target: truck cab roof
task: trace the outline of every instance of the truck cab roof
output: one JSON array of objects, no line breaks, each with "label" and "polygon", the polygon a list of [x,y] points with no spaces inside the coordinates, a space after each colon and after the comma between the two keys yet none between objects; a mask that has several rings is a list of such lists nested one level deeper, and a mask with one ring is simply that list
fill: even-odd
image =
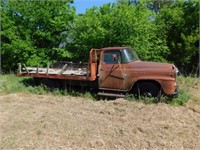
[{"label": "truck cab roof", "polygon": [[104,51],[108,50],[119,50],[127,48],[130,48],[128,47],[107,47],[99,49]]}]

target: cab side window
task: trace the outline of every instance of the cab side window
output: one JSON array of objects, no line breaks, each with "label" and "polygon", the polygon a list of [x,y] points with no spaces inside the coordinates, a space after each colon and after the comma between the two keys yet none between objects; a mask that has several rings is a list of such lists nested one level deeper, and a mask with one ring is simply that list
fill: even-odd
[{"label": "cab side window", "polygon": [[120,51],[115,51],[111,50],[113,51],[105,51],[104,54],[104,63],[107,64],[116,64],[121,63],[121,56]]}]

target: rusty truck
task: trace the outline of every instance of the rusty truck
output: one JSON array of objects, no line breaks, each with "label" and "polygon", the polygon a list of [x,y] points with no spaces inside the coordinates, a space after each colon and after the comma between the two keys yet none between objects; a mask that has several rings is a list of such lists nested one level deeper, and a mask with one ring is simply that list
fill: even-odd
[{"label": "rusty truck", "polygon": [[141,61],[138,57],[135,51],[130,47],[106,47],[108,48],[95,49],[91,49],[89,53],[89,59],[88,63],[78,63],[67,62],[55,63],[50,66],[49,64],[46,68],[42,68],[38,66],[32,67],[28,67],[23,64],[19,64],[19,68],[18,75],[23,76],[33,77],[36,83],[39,84],[41,83],[46,85],[52,87],[58,84],[64,84],[68,86],[75,85],[88,87],[93,88],[97,90],[97,95],[105,96],[118,97],[124,97],[128,94],[132,94],[137,98],[141,96],[155,97],[159,97],[161,95],[165,95],[171,97],[178,97],[178,87],[176,79],[178,70],[174,64],[154,62]]}]

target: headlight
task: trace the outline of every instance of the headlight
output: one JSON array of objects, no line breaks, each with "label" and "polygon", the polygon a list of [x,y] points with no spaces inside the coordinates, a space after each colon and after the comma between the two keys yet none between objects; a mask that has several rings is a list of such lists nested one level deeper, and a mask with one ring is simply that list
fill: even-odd
[{"label": "headlight", "polygon": [[172,69],[175,69],[176,70],[176,74],[180,73],[179,72],[178,68],[173,64],[172,65]]}]

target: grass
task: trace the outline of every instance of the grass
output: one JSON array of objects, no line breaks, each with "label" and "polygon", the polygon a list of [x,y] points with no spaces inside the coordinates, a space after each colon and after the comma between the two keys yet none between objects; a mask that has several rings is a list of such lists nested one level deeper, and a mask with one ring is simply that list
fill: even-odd
[{"label": "grass", "polygon": [[191,94],[190,94],[184,90],[182,88],[179,92],[179,96],[176,98],[169,101],[168,102],[169,104],[174,105],[174,106],[183,105],[188,102],[188,101],[191,97]]},{"label": "grass", "polygon": [[[88,91],[82,91],[84,92],[73,90],[74,89],[69,90],[53,89],[55,90],[51,91],[47,88],[43,86],[34,86],[34,82],[32,78],[24,77],[17,77],[16,75],[10,74],[12,75],[0,75],[0,93],[5,94],[23,92],[23,93],[44,94],[49,94],[61,96],[63,95],[78,96],[84,97],[92,100],[96,99],[96,96]],[[179,76],[177,79],[180,89],[178,98],[175,98],[171,100],[165,97],[161,97],[161,102],[168,103],[172,105],[183,105],[187,103],[189,99],[193,99],[196,102],[200,103],[200,99],[198,96],[194,96],[191,92],[191,89],[196,88],[200,85],[200,80],[199,78],[191,77],[187,77]],[[141,98],[137,101],[141,101],[147,104],[151,103],[155,103],[154,99],[150,98]],[[126,98],[130,101],[136,101],[133,97],[133,96]]]},{"label": "grass", "polygon": [[0,93],[4,94],[17,93],[21,92],[26,93],[43,94],[48,94],[49,92],[45,87],[41,86],[34,86],[34,82],[32,78],[24,77],[17,77],[16,75],[12,74],[10,75],[0,75]]},{"label": "grass", "polygon": [[77,97],[78,96],[84,97],[90,99],[94,99],[94,96],[90,93],[86,91],[78,91],[71,89],[67,90],[57,89],[57,88],[52,91],[45,86],[34,86],[34,81],[32,78],[24,77],[19,77],[13,74],[9,75],[0,75],[0,94],[6,94],[23,92],[24,93],[41,94],[48,94],[60,96],[66,96],[68,95]]},{"label": "grass", "polygon": [[188,76],[189,77],[179,76],[178,75],[177,80],[179,87],[180,91],[179,89],[179,95],[177,99],[176,97],[173,101],[169,102],[173,105],[183,105],[187,103],[190,99],[193,99],[195,101],[200,101],[199,97],[194,94],[192,90],[193,89],[198,88],[196,87],[200,86],[200,78]]},{"label": "grass", "polygon": [[181,88],[181,89],[185,90],[189,90],[190,88],[194,88],[198,86],[200,83],[200,78],[194,77],[192,77],[188,76],[190,77],[178,76],[177,81],[179,85]]},{"label": "grass", "polygon": [[24,79],[23,78],[19,78],[14,75],[0,75],[0,93],[7,94],[11,93],[24,92],[28,92],[28,91],[25,85],[20,82]]}]

